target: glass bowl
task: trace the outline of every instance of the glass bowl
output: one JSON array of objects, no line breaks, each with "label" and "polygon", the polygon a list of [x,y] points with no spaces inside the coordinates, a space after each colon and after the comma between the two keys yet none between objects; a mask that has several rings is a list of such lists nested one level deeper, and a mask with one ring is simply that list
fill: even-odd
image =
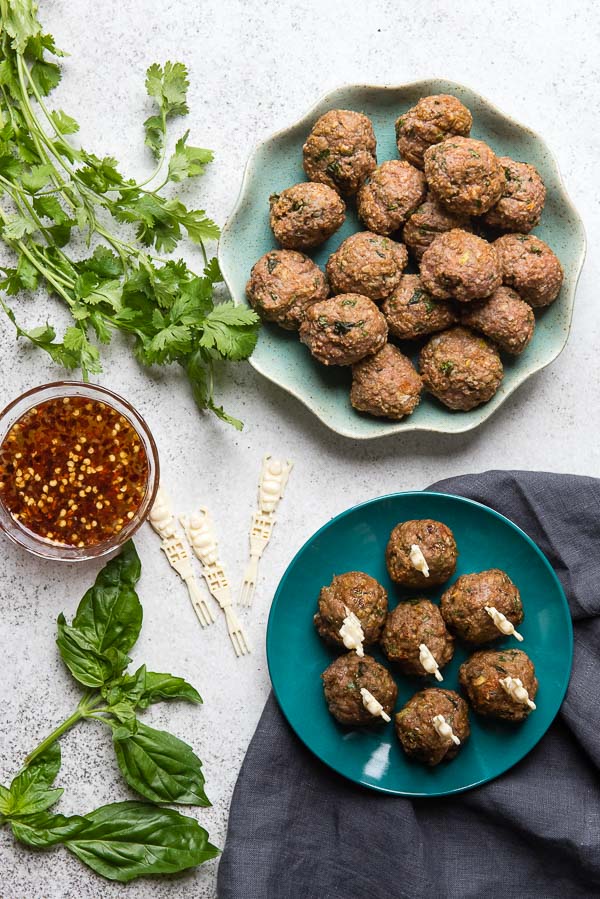
[{"label": "glass bowl", "polygon": [[26,528],[11,514],[0,494],[0,529],[10,540],[38,557],[56,561],[83,561],[99,558],[116,550],[132,536],[146,519],[154,502],[159,483],[159,461],[157,448],[153,437],[144,419],[125,399],[106,388],[78,381],[60,381],[33,388],[8,404],[0,414],[0,446],[13,426],[30,409],[46,401],[59,398],[76,397],[98,401],[110,406],[126,419],[136,432],[146,453],[148,464],[148,476],[144,496],[133,518],[116,534],[94,545],[81,547],[51,542]]}]

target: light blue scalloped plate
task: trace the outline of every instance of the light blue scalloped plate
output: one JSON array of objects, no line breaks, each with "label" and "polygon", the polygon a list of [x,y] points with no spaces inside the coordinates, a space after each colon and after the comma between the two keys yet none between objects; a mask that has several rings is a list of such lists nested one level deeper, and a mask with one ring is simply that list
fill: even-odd
[{"label": "light blue scalloped plate", "polygon": [[[537,330],[528,349],[518,360],[505,359],[505,378],[495,397],[488,403],[469,412],[453,412],[426,395],[414,414],[402,422],[380,420],[357,413],[349,403],[350,369],[321,367],[293,334],[270,324],[264,326],[250,363],[257,371],[301,401],[331,429],[350,438],[366,439],[410,431],[460,433],[481,425],[526,378],[550,364],[564,348],[570,330],[576,286],[586,252],[584,226],[563,185],[557,163],[541,137],[501,112],[487,100],[470,89],[453,82],[435,79],[394,87],[372,86],[344,86],[323,97],[302,119],[259,144],[248,161],[238,200],[223,230],[219,246],[219,263],[234,301],[246,304],[245,287],[253,263],[275,245],[268,222],[268,195],[305,179],[302,164],[302,146],[315,120],[330,108],[348,108],[364,112],[371,118],[376,132],[378,161],[397,158],[394,130],[395,119],[426,94],[453,93],[471,109],[474,119],[473,136],[489,142],[497,153],[535,164],[549,191],[541,225],[534,232],[552,246],[564,266],[565,278],[560,296],[550,308],[537,316]],[[323,267],[328,257],[349,234],[362,229],[352,207],[342,228],[311,256]]]}]

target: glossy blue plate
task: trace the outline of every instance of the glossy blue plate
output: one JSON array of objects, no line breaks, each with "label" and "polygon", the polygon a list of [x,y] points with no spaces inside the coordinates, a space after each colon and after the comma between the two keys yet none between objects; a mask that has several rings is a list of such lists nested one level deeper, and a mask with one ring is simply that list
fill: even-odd
[{"label": "glossy blue plate", "polygon": [[[361,785],[387,793],[408,796],[439,796],[463,791],[492,780],[520,761],[542,738],[560,708],[570,677],[573,641],[571,620],[563,589],[546,558],[530,538],[512,522],[490,508],[460,497],[428,492],[410,492],[381,497],[348,510],[324,525],[299,551],[284,574],[273,601],[267,629],[267,658],[274,691],[283,713],[298,736],[316,756],[340,774]],[[485,720],[471,713],[471,737],[454,760],[429,769],[406,758],[396,737],[393,722],[378,729],[343,728],[330,716],[325,703],[320,675],[338,654],[318,638],[312,620],[320,588],[331,581],[332,575],[359,569],[373,576],[388,589],[391,609],[406,593],[394,586],[387,575],[384,554],[390,531],[400,520],[432,518],[445,522],[454,532],[459,551],[457,571],[448,584],[462,574],[498,567],[505,570],[521,591],[526,617],[519,629],[525,639],[521,645],[511,638],[499,639],[494,647],[520,647],[532,658],[539,682],[535,711],[520,725]],[[434,679],[410,679],[392,671],[399,688],[397,711],[420,688],[437,685]],[[445,688],[458,689],[458,668],[468,654],[458,642],[453,661],[443,670]],[[426,592],[437,601],[447,585]],[[385,663],[378,650],[371,653]]]}]

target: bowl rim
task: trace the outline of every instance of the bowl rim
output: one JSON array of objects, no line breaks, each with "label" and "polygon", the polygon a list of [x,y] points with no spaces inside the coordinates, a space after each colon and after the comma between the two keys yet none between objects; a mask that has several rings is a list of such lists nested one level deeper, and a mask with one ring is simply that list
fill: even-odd
[{"label": "bowl rim", "polygon": [[[148,462],[148,480],[145,494],[132,521],[117,534],[97,544],[80,548],[69,545],[50,542],[45,540],[16,522],[0,496],[0,533],[15,545],[36,557],[51,562],[83,562],[101,558],[120,549],[137,531],[145,521],[154,503],[160,482],[160,462],[157,445],[149,425],[139,411],[124,397],[104,386],[80,380],[63,379],[42,384],[28,389],[9,402],[0,412],[0,446],[10,430],[36,403],[36,397],[41,396],[40,403],[63,396],[80,395],[80,391],[108,404],[128,420],[142,441]],[[21,404],[25,404],[17,415],[12,415]]]},{"label": "bowl rim", "polygon": [[[299,401],[331,431],[343,437],[356,440],[370,440],[390,438],[414,432],[459,435],[484,425],[515,391],[534,375],[543,370],[555,361],[564,350],[571,332],[577,288],[587,253],[587,237],[583,221],[567,190],[557,158],[544,139],[540,134],[505,112],[487,97],[467,85],[437,76],[391,85],[383,84],[345,82],[323,93],[300,118],[255,142],[246,161],[237,198],[222,228],[217,249],[217,255],[223,279],[234,302],[239,304],[231,285],[233,279],[227,268],[222,250],[223,238],[227,238],[233,227],[233,222],[242,206],[258,152],[268,144],[279,139],[314,116],[321,105],[342,91],[351,90],[355,91],[366,90],[388,92],[410,89],[422,85],[443,82],[447,89],[467,91],[475,95],[488,106],[491,111],[530,135],[538,141],[554,167],[565,204],[572,216],[579,221],[582,239],[578,249],[575,278],[573,284],[573,300],[570,307],[563,340],[551,357],[531,370],[517,383],[512,384],[503,394],[501,402],[492,408],[488,403],[479,407],[480,417],[476,420],[465,417],[465,425],[450,429],[442,426],[420,424],[409,416],[399,422],[383,419],[376,419],[386,424],[386,433],[357,433],[341,425],[335,425],[296,388],[282,384],[257,361],[254,354],[249,357],[249,364],[264,378]],[[446,410],[449,416],[453,410]]]},{"label": "bowl rim", "polygon": [[[573,624],[567,598],[561,582],[545,554],[528,534],[507,516],[485,504],[461,495],[426,489],[425,490],[399,491],[375,497],[350,507],[334,516],[318,528],[300,547],[287,566],[277,586],[268,616],[265,639],[265,650],[269,675],[273,692],[280,710],[295,735],[319,761],[340,776],[362,787],[390,796],[431,799],[463,793],[500,777],[523,760],[545,736],[557,716],[564,701],[572,673],[574,646]],[[567,674],[559,692],[559,701],[555,712],[543,733],[509,765],[490,777],[485,777],[458,788],[431,793],[398,791],[349,777],[332,763],[321,758],[297,731],[282,704],[272,676],[272,624],[279,599],[291,571],[304,551],[328,529],[339,521],[364,508],[378,503],[404,497],[420,496],[425,495],[457,501],[491,514],[518,533],[540,558],[558,589],[566,614],[569,649],[567,664]]]}]

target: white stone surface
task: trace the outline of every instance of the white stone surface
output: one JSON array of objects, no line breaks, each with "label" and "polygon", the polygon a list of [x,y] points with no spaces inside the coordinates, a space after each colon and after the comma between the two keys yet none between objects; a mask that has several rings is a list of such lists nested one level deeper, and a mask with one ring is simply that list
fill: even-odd
[{"label": "white stone surface", "polygon": [[[204,503],[216,512],[223,557],[233,580],[242,576],[262,454],[296,460],[273,539],[264,557],[254,606],[245,616],[255,652],[236,662],[222,622],[202,632],[182,587],[159,550],[156,537],[146,525],[136,541],[145,569],[140,586],[146,621],[133,660],[187,677],[203,694],[205,706],[162,705],[148,711],[146,720],[168,728],[191,742],[204,761],[212,808],[196,812],[217,845],[223,846],[230,798],[240,765],[270,687],[264,652],[265,626],[273,590],[294,552],[317,527],[347,506],[390,491],[422,487],[441,477],[494,467],[519,467],[596,474],[600,457],[598,264],[597,245],[600,233],[597,149],[600,138],[599,6],[590,0],[571,3],[500,0],[496,3],[392,0],[353,3],[318,0],[239,0],[103,0],[47,0],[42,17],[60,45],[72,54],[63,61],[64,78],[54,101],[80,120],[82,144],[100,154],[113,153],[131,173],[141,173],[150,163],[143,149],[141,123],[147,112],[143,83],[150,62],[183,59],[191,69],[189,126],[194,142],[216,150],[216,162],[188,194],[222,223],[236,197],[246,157],[255,141],[297,119],[322,93],[344,82],[398,83],[428,76],[448,77],[469,85],[542,134],[556,153],[570,193],[586,222],[590,253],[579,287],[573,330],[567,349],[551,368],[531,379],[479,430],[460,437],[419,436],[356,444],[330,434],[299,404],[240,364],[220,388],[220,398],[247,423],[242,435],[195,410],[180,372],[142,372],[118,340],[107,354],[102,383],[125,394],[147,418],[158,440],[166,485],[182,513]],[[25,755],[75,705],[79,692],[62,666],[54,644],[56,616],[63,610],[70,616],[95,573],[96,565],[71,566],[43,564],[2,542],[0,573],[0,645],[2,653],[0,745],[0,783],[15,774]],[[61,849],[37,854],[15,845],[5,827],[0,833],[2,899],[215,897],[216,862],[179,877],[142,881],[125,887],[100,880]],[[62,812],[76,812],[129,796],[117,772],[108,734],[90,722],[63,738]],[[41,354],[15,345],[7,322],[1,320],[2,404],[27,388],[61,375]],[[22,309],[32,323],[46,318],[43,302]],[[51,320],[61,319],[56,302],[47,303]]]}]

